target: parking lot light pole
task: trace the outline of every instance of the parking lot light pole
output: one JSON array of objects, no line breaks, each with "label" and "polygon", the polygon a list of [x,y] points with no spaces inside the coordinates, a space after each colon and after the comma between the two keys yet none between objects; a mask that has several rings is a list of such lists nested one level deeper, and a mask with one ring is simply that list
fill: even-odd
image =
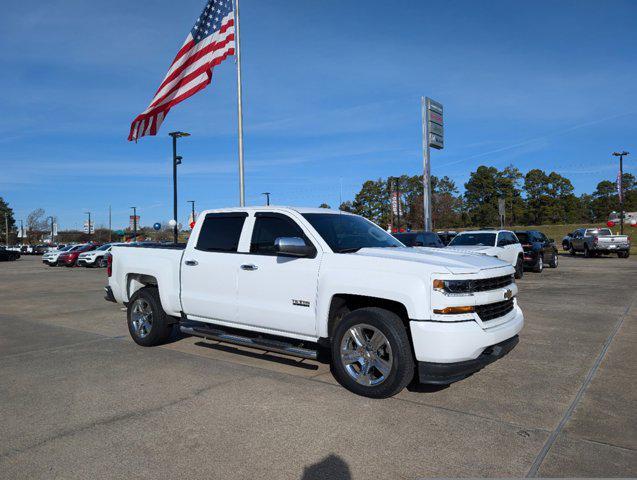
[{"label": "parking lot light pole", "polygon": [[177,202],[177,165],[181,164],[182,157],[177,155],[177,138],[190,136],[190,134],[185,132],[177,131],[175,132],[170,132],[169,134],[172,138],[173,160],[173,218],[176,222],[173,227],[173,231],[174,243],[177,244],[178,243]]},{"label": "parking lot light pole", "polygon": [[137,240],[137,221],[136,208],[135,206],[131,206],[133,207],[129,207],[133,210],[133,236],[135,243]]},{"label": "parking lot light pole", "polygon": [[89,241],[90,243],[91,235],[91,212],[86,212],[84,213],[88,215],[88,235]]},{"label": "parking lot light pole", "polygon": [[625,151],[620,152],[614,152],[612,156],[618,156],[620,161],[619,166],[619,173],[618,190],[620,213],[620,234],[623,235],[624,214],[623,199],[623,157],[629,155],[629,152]]},{"label": "parking lot light pole", "polygon": [[269,206],[270,204],[270,197],[271,193],[269,192],[264,192],[261,194],[266,196],[266,206]]}]

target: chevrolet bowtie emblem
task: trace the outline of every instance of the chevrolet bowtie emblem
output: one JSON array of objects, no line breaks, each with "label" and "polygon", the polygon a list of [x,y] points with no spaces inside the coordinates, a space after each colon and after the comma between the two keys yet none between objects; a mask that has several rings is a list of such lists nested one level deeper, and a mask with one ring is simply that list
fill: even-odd
[{"label": "chevrolet bowtie emblem", "polygon": [[504,297],[506,300],[510,300],[513,296],[513,294],[512,290],[508,289],[504,292]]}]

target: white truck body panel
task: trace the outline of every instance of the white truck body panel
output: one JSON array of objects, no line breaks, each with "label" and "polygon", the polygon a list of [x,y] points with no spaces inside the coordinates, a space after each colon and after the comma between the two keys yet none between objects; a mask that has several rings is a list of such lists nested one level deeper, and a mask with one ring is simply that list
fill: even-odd
[{"label": "white truck body panel", "polygon": [[[329,336],[328,325],[330,306],[335,295],[353,295],[394,301],[402,304],[407,312],[417,361],[450,362],[476,358],[484,348],[516,335],[523,326],[523,315],[518,306],[503,317],[483,323],[477,314],[445,315],[433,313],[435,308],[500,302],[518,293],[514,282],[504,287],[463,296],[452,296],[433,290],[433,279],[450,279],[475,280],[514,275],[514,268],[509,264],[489,256],[450,249],[406,248],[363,248],[353,253],[335,253],[304,217],[303,213],[331,213],[324,209],[300,209],[277,207],[250,208],[204,211],[199,217],[185,249],[112,247],[112,274],[108,282],[116,302],[128,302],[134,292],[146,283],[157,284],[162,306],[168,315],[293,338],[316,341]],[[256,212],[276,212],[293,219],[316,247],[316,257],[299,258],[256,254],[249,251]],[[209,213],[247,212],[248,216],[245,221],[236,253],[202,251],[195,248],[202,225]]]}]

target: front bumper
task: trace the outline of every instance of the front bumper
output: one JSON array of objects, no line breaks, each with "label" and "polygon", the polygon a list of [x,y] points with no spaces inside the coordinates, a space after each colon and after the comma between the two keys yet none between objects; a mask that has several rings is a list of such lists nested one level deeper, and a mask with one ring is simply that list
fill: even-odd
[{"label": "front bumper", "polygon": [[78,258],[77,262],[76,262],[78,266],[82,266],[95,265],[96,261],[97,261],[97,257],[93,258],[85,258],[81,257],[83,258]]},{"label": "front bumper", "polygon": [[[524,324],[524,315],[516,303],[514,309],[502,318],[480,323],[476,321],[426,321],[414,320],[410,321],[410,327],[415,356],[419,364],[419,373],[422,378],[427,378],[428,371],[435,377],[437,383],[444,383],[443,375],[447,370],[452,382],[468,374],[465,370],[477,371],[493,361],[497,360],[501,356],[490,354],[488,350],[517,336]],[[465,373],[453,373],[460,368]],[[426,364],[420,369],[421,362]],[[441,363],[447,367],[440,367]]]},{"label": "front bumper", "polygon": [[506,355],[516,346],[519,341],[519,336],[515,335],[514,337],[487,348],[475,359],[466,361],[450,363],[418,362],[418,371],[419,379],[420,383],[439,384],[446,385],[463,379]]}]

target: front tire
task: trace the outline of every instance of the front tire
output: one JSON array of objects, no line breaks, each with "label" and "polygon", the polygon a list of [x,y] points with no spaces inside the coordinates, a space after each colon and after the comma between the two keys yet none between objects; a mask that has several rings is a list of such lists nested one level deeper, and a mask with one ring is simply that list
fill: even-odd
[{"label": "front tire", "polygon": [[543,253],[539,252],[534,266],[533,271],[537,273],[541,273],[543,270]]},{"label": "front tire", "polygon": [[588,245],[585,245],[584,248],[584,254],[585,258],[589,258],[591,257],[591,253],[589,248]]},{"label": "front tire", "polygon": [[353,393],[371,398],[387,398],[397,394],[409,384],[414,376],[414,361],[410,343],[404,323],[398,315],[385,309],[370,307],[355,310],[345,315],[335,328],[331,346],[332,358],[332,370],[338,382]]},{"label": "front tire", "polygon": [[515,267],[515,277],[516,279],[520,279],[523,277],[524,273],[524,262],[522,256],[518,256]]},{"label": "front tire", "polygon": [[553,252],[551,260],[549,264],[550,267],[553,268],[557,268],[558,266],[559,258],[557,252]]},{"label": "front tire", "polygon": [[131,298],[127,308],[127,320],[129,332],[134,341],[139,345],[148,347],[159,345],[166,342],[172,334],[172,325],[162,307],[157,288],[148,286],[137,291]]}]

